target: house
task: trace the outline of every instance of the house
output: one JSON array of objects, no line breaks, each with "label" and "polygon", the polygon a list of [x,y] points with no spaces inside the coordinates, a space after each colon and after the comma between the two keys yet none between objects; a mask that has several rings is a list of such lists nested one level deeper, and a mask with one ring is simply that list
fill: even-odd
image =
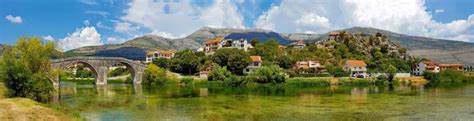
[{"label": "house", "polygon": [[225,38],[221,37],[216,37],[216,38],[206,41],[205,46],[203,49],[203,50],[206,54],[207,55],[213,54],[213,53],[221,47],[221,41]]},{"label": "house", "polygon": [[176,50],[154,50],[152,51],[148,51],[146,55],[146,61],[144,62],[148,63],[152,62],[154,58],[164,58],[169,59],[173,57],[176,52]]},{"label": "house", "polygon": [[214,68],[218,65],[215,63],[209,63],[211,64],[207,64],[207,66],[206,66],[200,70],[199,75],[200,78],[207,78],[210,72],[214,70]]},{"label": "house", "polygon": [[436,73],[440,72],[440,69],[439,64],[429,60],[425,61],[423,61],[415,65],[414,66],[413,70],[412,71],[413,75],[417,75],[418,76],[423,75],[423,73],[427,72],[431,72]]},{"label": "house", "polygon": [[211,55],[217,50],[223,48],[233,48],[242,49],[245,51],[246,51],[250,48],[254,48],[253,47],[250,43],[248,43],[246,39],[235,39],[237,40],[231,39],[226,39],[223,37],[216,37],[216,38],[206,41],[205,45],[203,48],[199,48],[198,51],[204,51],[206,55]]},{"label": "house", "polygon": [[220,42],[220,47],[217,49],[224,48],[234,48],[241,49],[245,51],[246,51],[250,48],[254,48],[253,47],[250,42],[249,44],[247,41],[248,40],[242,39],[236,39],[238,40],[230,39],[225,39]]},{"label": "house", "polygon": [[341,32],[330,32],[329,35],[328,40],[338,40],[342,38],[343,33]]},{"label": "house", "polygon": [[462,71],[464,70],[464,65],[462,64],[439,64],[440,71],[448,70],[449,69],[453,70]]},{"label": "house", "polygon": [[367,65],[364,61],[360,60],[346,60],[343,70],[345,71],[349,71],[351,73],[351,77],[356,77],[360,76],[367,77]]},{"label": "house", "polygon": [[307,46],[306,45],[304,42],[305,41],[297,41],[299,42],[294,42],[289,44],[289,46],[293,48],[297,48],[301,49]]},{"label": "house", "polygon": [[248,65],[247,68],[246,67],[243,71],[244,74],[248,74],[254,72],[256,68],[258,68],[262,66],[262,61],[261,56],[250,56],[251,62],[252,63]]},{"label": "house", "polygon": [[321,65],[320,62],[316,61],[299,61],[294,65],[294,69],[299,72],[297,73],[303,74],[308,72],[312,70],[309,69],[314,69],[316,71],[319,67],[320,69]]}]

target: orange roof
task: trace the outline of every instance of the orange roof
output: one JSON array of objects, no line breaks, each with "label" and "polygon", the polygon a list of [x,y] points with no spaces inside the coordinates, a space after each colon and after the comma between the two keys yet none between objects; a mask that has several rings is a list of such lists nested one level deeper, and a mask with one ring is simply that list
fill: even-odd
[{"label": "orange roof", "polygon": [[261,56],[250,56],[252,62],[261,62],[262,61]]},{"label": "orange roof", "polygon": [[330,36],[339,35],[341,33],[339,32],[330,32],[329,34]]},{"label": "orange roof", "polygon": [[217,37],[213,39],[207,41],[206,44],[217,43],[219,43],[222,39],[223,41],[224,37]]},{"label": "orange roof", "polygon": [[346,63],[348,65],[354,67],[354,66],[363,67],[367,66],[367,65],[364,61],[360,60],[347,60]]},{"label": "orange roof", "polygon": [[465,65],[461,64],[439,64],[440,67],[462,67]]},{"label": "orange roof", "polygon": [[420,62],[423,63],[428,66],[437,66],[438,64],[430,60],[426,60],[428,61],[424,61]]},{"label": "orange roof", "polygon": [[151,55],[155,53],[166,54],[171,54],[176,53],[176,50],[152,50],[154,51],[149,51],[148,50],[147,55]]}]

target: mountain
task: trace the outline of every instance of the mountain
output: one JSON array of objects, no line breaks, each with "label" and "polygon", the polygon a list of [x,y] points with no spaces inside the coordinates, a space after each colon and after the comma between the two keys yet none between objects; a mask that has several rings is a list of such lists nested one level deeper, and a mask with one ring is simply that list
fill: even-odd
[{"label": "mountain", "polygon": [[[461,63],[467,65],[474,65],[474,43],[463,42],[459,41],[448,40],[438,39],[423,37],[406,35],[378,29],[365,27],[354,27],[337,31],[345,31],[351,33],[358,33],[375,35],[378,32],[385,36],[393,42],[409,50],[409,54],[413,56],[425,58],[433,60],[440,63]],[[325,40],[328,36],[328,32],[315,39],[313,40]]]},{"label": "mountain", "polygon": [[[83,47],[66,52],[67,56],[85,55],[108,56],[116,56],[134,59],[145,54],[145,50],[162,49],[173,49],[177,50],[190,49],[194,50],[202,46],[205,41],[220,36],[235,39],[242,38],[249,39],[258,38],[261,40],[265,40],[269,38],[275,38],[282,44],[286,44],[292,41],[301,40],[308,42],[316,42],[328,39],[328,33],[322,34],[283,33],[277,33],[269,30],[257,29],[239,29],[217,28],[204,27],[184,38],[174,39],[170,39],[152,35],[148,35],[136,38],[120,44],[116,44],[108,45]],[[379,29],[363,27],[354,27],[337,31],[345,31],[351,33],[357,33],[375,35],[376,33],[380,33],[395,43],[409,50],[409,54],[416,56],[434,60],[441,63],[461,63],[474,66],[474,43],[446,40],[415,36],[406,35]],[[124,53],[124,50],[133,50],[133,52],[128,53]]]}]

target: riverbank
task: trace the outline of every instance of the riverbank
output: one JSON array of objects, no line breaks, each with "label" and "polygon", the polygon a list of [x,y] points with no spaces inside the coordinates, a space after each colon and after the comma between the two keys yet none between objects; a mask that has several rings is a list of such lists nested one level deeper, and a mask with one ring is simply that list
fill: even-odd
[{"label": "riverbank", "polygon": [[36,120],[49,121],[68,121],[73,119],[65,114],[53,109],[48,108],[37,102],[30,99],[24,98],[6,98],[5,95],[6,91],[6,87],[0,81],[0,120],[5,121],[11,120],[18,121]]}]

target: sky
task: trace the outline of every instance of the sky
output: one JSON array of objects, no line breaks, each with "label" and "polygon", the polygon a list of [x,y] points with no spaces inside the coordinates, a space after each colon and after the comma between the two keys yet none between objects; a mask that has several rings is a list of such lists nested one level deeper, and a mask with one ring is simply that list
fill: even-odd
[{"label": "sky", "polygon": [[59,47],[65,51],[85,46],[122,43],[133,38],[145,35],[156,35],[171,38],[182,38],[203,27],[228,28],[240,28],[245,29],[256,28],[272,30],[277,32],[294,33],[322,33],[356,26],[377,28],[410,35],[421,36],[469,42],[474,42],[474,4],[474,0],[0,0],[0,44],[14,44],[17,38],[23,36],[35,36],[47,41],[55,41]]}]

